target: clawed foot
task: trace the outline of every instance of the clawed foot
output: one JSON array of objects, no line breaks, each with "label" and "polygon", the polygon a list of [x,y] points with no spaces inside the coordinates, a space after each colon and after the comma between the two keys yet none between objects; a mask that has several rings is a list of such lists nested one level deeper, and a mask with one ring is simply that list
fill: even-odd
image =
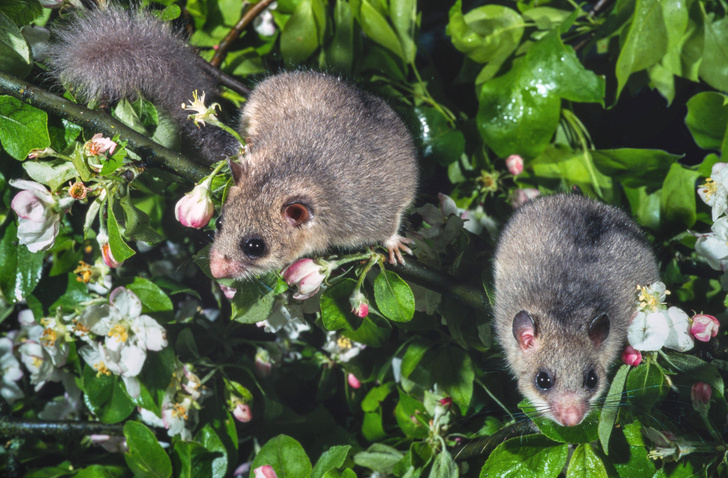
[{"label": "clawed foot", "polygon": [[389,262],[394,265],[398,263],[404,266],[405,261],[402,255],[401,250],[412,256],[412,250],[406,244],[412,244],[414,241],[396,234],[383,243],[389,253]]}]

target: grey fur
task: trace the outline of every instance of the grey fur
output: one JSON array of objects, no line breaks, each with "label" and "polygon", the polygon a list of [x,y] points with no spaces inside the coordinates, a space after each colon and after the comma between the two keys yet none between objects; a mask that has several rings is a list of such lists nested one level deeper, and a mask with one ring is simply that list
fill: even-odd
[{"label": "grey fur", "polygon": [[[241,132],[248,142],[248,152],[243,156],[241,177],[231,190],[223,210],[224,222],[216,236],[211,256],[211,266],[234,266],[228,275],[240,277],[280,268],[305,255],[321,253],[333,247],[353,248],[380,243],[387,245],[397,241],[402,213],[413,201],[417,185],[417,154],[411,138],[403,123],[386,103],[333,76],[315,72],[297,71],[272,76],[260,83],[252,92],[243,111]],[[281,215],[284,205],[296,201],[304,203],[312,210],[311,222],[292,228]],[[266,242],[266,255],[256,259],[249,258],[241,250],[241,239],[258,236]]]},{"label": "grey fur", "polygon": [[206,92],[208,105],[215,100],[217,92],[215,82],[196,66],[196,54],[170,26],[145,12],[110,6],[76,15],[61,25],[54,27],[48,60],[51,74],[73,90],[81,99],[88,100],[106,98],[112,101],[141,95],[163,109],[180,127],[182,136],[190,139],[193,146],[207,163],[224,159],[237,151],[238,143],[232,136],[218,128],[210,126],[199,128],[188,118],[189,113],[181,108],[182,103],[191,101],[193,91]]},{"label": "grey fur", "polygon": [[[619,354],[625,342],[627,329],[636,306],[637,285],[645,286],[659,280],[658,268],[651,248],[638,226],[622,211],[579,195],[555,195],[537,199],[517,209],[501,234],[495,257],[495,329],[510,368],[516,377],[520,391],[547,416],[553,419],[551,409],[568,395],[575,397],[588,408],[606,389],[608,368]],[[521,350],[513,332],[513,319],[520,310],[526,310],[536,322],[536,341],[533,349]],[[603,312],[608,314],[610,325],[609,336],[596,348],[588,336],[589,323]],[[546,392],[536,388],[535,378],[540,370],[545,370],[554,376],[554,386]],[[593,391],[584,388],[584,376],[592,366],[599,377],[599,386]]]}]

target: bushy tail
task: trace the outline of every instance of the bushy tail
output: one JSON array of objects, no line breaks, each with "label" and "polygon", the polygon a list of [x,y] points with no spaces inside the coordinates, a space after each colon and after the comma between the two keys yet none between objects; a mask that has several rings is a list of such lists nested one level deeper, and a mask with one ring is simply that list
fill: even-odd
[{"label": "bushy tail", "polygon": [[117,6],[87,12],[77,16],[54,29],[48,60],[52,74],[84,100],[106,98],[112,101],[142,96],[161,108],[178,123],[183,136],[190,140],[204,160],[210,162],[223,159],[237,151],[237,142],[232,136],[216,127],[209,126],[198,128],[188,117],[189,113],[181,108],[182,104],[191,100],[193,91],[205,92],[209,103],[216,95],[216,83],[199,68],[195,53],[169,25],[144,12],[123,10]]}]

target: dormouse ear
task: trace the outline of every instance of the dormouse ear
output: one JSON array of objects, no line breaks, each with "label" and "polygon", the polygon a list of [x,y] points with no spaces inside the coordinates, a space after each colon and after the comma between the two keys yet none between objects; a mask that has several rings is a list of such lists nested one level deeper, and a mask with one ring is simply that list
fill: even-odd
[{"label": "dormouse ear", "polygon": [[312,212],[309,206],[304,203],[298,201],[289,203],[283,206],[282,211],[281,210],[283,216],[291,226],[298,227],[310,221],[312,217]]},{"label": "dormouse ear", "polygon": [[245,168],[242,163],[234,160],[232,158],[228,158],[228,165],[230,169],[235,183],[237,184],[240,180],[245,174]]},{"label": "dormouse ear", "polygon": [[595,318],[592,322],[589,327],[589,336],[594,346],[599,346],[605,341],[609,334],[610,326],[610,322],[607,314],[603,313]]},{"label": "dormouse ear", "polygon": [[537,332],[535,323],[530,314],[527,311],[523,310],[516,314],[513,321],[513,334],[519,345],[522,351],[526,351],[527,349],[532,348],[535,344]]}]

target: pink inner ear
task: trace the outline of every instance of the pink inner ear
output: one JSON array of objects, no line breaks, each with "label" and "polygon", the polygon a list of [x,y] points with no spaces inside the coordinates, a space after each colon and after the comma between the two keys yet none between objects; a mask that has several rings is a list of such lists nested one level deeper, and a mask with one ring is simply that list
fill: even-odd
[{"label": "pink inner ear", "polygon": [[519,333],[517,337],[518,342],[522,351],[532,348],[535,344],[535,338],[533,329],[523,328]]},{"label": "pink inner ear", "polygon": [[308,221],[309,219],[309,212],[307,208],[302,204],[298,203],[288,204],[284,209],[283,214],[284,216],[292,226],[296,227]]}]

